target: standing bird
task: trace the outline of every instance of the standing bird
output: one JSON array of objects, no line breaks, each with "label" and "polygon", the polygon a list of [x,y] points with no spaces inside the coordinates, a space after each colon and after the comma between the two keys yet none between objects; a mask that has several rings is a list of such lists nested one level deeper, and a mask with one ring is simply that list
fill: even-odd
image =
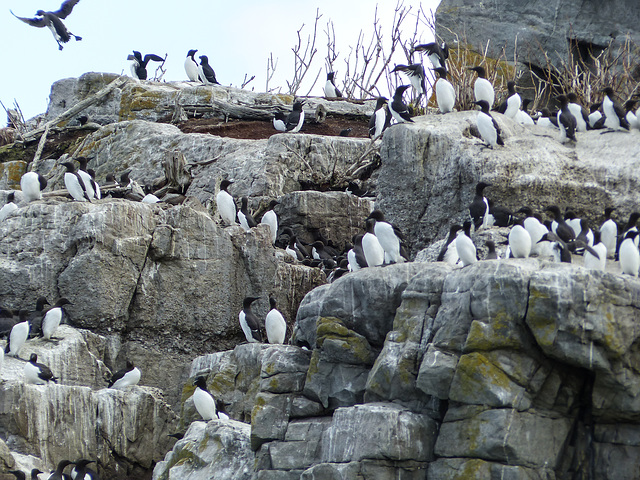
[{"label": "standing bird", "polygon": [[554,233],[566,244],[575,240],[576,236],[574,230],[567,224],[562,215],[558,206],[553,205],[546,208],[545,210],[551,213],[557,225]]},{"label": "standing bird", "polygon": [[265,318],[265,326],[268,342],[271,344],[284,344],[286,332],[286,322],[282,314],[277,309],[276,300],[272,297],[269,298],[270,304],[270,310]]},{"label": "standing bird", "polygon": [[498,145],[504,145],[504,141],[501,137],[501,130],[496,121],[489,112],[489,103],[485,100],[481,100],[474,103],[480,106],[481,110],[478,112],[477,123],[478,130],[483,140],[487,143],[490,148],[494,148]]},{"label": "standing bird", "polygon": [[385,221],[383,212],[379,210],[373,210],[367,219],[372,219],[375,221],[374,228],[374,233],[380,244],[384,250],[385,263],[391,264],[405,261],[401,255],[401,246],[400,244],[403,237],[399,229],[395,226]]},{"label": "standing bird", "polygon": [[28,310],[20,310],[20,322],[14,325],[11,330],[5,350],[6,354],[19,358],[19,353],[27,339],[29,334],[30,326],[28,319]]},{"label": "standing bird", "polygon": [[625,102],[624,107],[626,113],[625,117],[628,123],[630,128],[640,129],[640,119],[634,111],[636,103],[639,101],[632,99]]},{"label": "standing bird", "polygon": [[63,307],[72,303],[67,298],[60,298],[53,307],[47,311],[42,320],[42,335],[45,340],[51,340],[55,332],[61,323],[64,313]]},{"label": "standing bird", "polygon": [[604,127],[605,118],[601,111],[602,107],[602,102],[599,102],[591,104],[588,119],[589,128],[594,129],[603,129]]},{"label": "standing bird", "polygon": [[42,199],[42,191],[47,187],[47,179],[40,174],[35,172],[27,172],[22,177],[20,183],[23,194],[27,202],[38,200]]},{"label": "standing bird", "polygon": [[302,107],[304,102],[300,100],[296,100],[293,105],[292,110],[287,117],[285,124],[286,124],[286,131],[293,133],[296,133],[300,131],[304,123],[305,113]]},{"label": "standing bird", "polygon": [[7,196],[7,203],[0,208],[0,223],[15,211],[18,210],[18,206],[14,203],[15,197],[15,192],[11,191]]},{"label": "standing bird", "polygon": [[353,247],[348,253],[348,261],[351,271],[356,271],[368,267],[368,265],[364,253],[362,242],[364,235],[362,234],[358,234],[353,237]]},{"label": "standing bird", "polygon": [[521,108],[516,114],[514,120],[518,123],[524,125],[534,125],[535,123],[531,117],[528,112],[528,106],[532,100],[526,98],[522,100]]},{"label": "standing bird", "polygon": [[619,255],[619,261],[621,268],[621,272],[624,274],[628,274],[637,277],[639,273],[640,265],[640,254],[634,240],[639,234],[637,230],[630,230],[626,235],[620,246]]},{"label": "standing bird", "polygon": [[71,471],[71,476],[72,480],[101,480],[97,473],[93,470],[86,466],[90,463],[94,463],[94,461],[83,459],[75,462],[75,466]]},{"label": "standing bird", "polygon": [[434,68],[446,68],[446,60],[449,56],[449,52],[447,44],[443,41],[441,45],[436,42],[432,42],[425,44],[417,45],[413,50],[420,52],[426,52],[431,63]]},{"label": "standing bird", "polygon": [[455,265],[459,261],[459,257],[457,253],[455,241],[459,231],[463,228],[462,226],[453,224],[450,228],[449,234],[446,241],[443,245],[440,251],[436,261],[444,261],[450,265]]},{"label": "standing bird", "polygon": [[206,85],[216,84],[220,85],[216,78],[214,71],[208,62],[208,57],[205,55],[200,56],[199,75],[201,81]]},{"label": "standing bird", "polygon": [[408,122],[413,123],[409,110],[407,106],[404,102],[402,97],[405,90],[411,86],[409,85],[402,85],[397,87],[394,94],[392,102],[388,104],[391,115],[395,119],[397,123],[403,123]]},{"label": "standing bird", "polygon": [[514,119],[521,106],[521,99],[520,95],[516,91],[516,83],[513,81],[509,81],[507,84],[508,92],[508,96],[505,102],[499,107],[498,111],[508,117]]},{"label": "standing bird", "polygon": [[67,190],[74,200],[83,202],[86,201],[92,201],[87,192],[87,188],[82,178],[76,170],[75,165],[71,162],[64,162],[62,165],[66,167],[67,170],[64,175],[64,182]]},{"label": "standing bird", "polygon": [[237,214],[238,219],[240,224],[245,231],[249,231],[251,227],[252,228],[257,226],[257,223],[254,218],[251,214],[248,209],[248,198],[245,196],[241,198],[241,207]]},{"label": "standing bird", "polygon": [[77,36],[68,31],[61,19],[67,18],[79,0],[65,0],[58,11],[52,12],[46,12],[40,9],[36,13],[37,18],[25,18],[16,16],[11,10],[11,13],[18,19],[32,26],[40,28],[47,26],[50,30],[59,46],[59,50],[63,49],[62,43],[67,43],[72,36],[78,41],[82,40],[82,37]]},{"label": "standing bird", "polygon": [[66,460],[61,460],[58,464],[56,469],[48,478],[48,480],[66,480],[71,478],[68,474],[63,473],[65,468],[69,465],[73,464],[73,462]]},{"label": "standing bird", "polygon": [[30,335],[33,337],[40,335],[42,330],[42,321],[45,314],[45,305],[50,305],[46,297],[39,297],[36,302],[35,311],[30,312],[28,318],[31,329]]},{"label": "standing bird", "polygon": [[548,128],[558,128],[557,119],[557,115],[552,114],[548,108],[542,108],[536,121],[536,124]]},{"label": "standing bird", "polygon": [[235,201],[227,189],[234,182],[229,180],[223,180],[220,184],[220,190],[216,197],[217,208],[223,221],[229,225],[233,225],[236,224],[236,206]]},{"label": "standing bird", "polygon": [[485,100],[489,106],[489,110],[492,108],[495,100],[495,93],[494,88],[490,81],[486,77],[486,72],[484,67],[480,66],[475,66],[468,69],[476,72],[478,77],[475,81],[474,86],[474,96],[476,101]]},{"label": "standing bird", "polygon": [[108,388],[121,388],[133,385],[137,385],[141,377],[141,373],[139,369],[135,366],[133,362],[128,360],[125,368],[118,371],[112,376],[110,382],[109,380]]},{"label": "standing bird", "polygon": [[146,54],[143,59],[141,52],[133,50],[133,55],[128,55],[127,60],[131,61],[131,65],[130,65],[132,77],[138,80],[146,80],[148,75],[147,70],[147,66],[149,61],[163,62],[166,60],[161,57],[157,55],[153,54]]},{"label": "standing bird", "polygon": [[602,104],[605,117],[604,126],[616,130],[623,128],[629,131],[629,124],[626,118],[626,112],[615,99],[615,95],[611,87],[607,87],[601,91],[605,94]]},{"label": "standing bird", "polygon": [[532,239],[528,231],[524,228],[522,220],[518,220],[512,228],[508,236],[508,242],[511,256],[515,258],[528,258],[531,251],[532,245]]},{"label": "standing bird", "polygon": [[416,94],[418,101],[424,94],[426,97],[425,71],[423,65],[419,63],[408,65],[396,65],[394,69],[390,72],[401,72],[407,75],[410,81],[412,87]]},{"label": "standing bird", "polygon": [[584,255],[584,267],[586,268],[605,271],[608,251],[607,248],[601,240],[601,232],[597,231],[594,234],[594,243],[592,248],[597,254],[597,256],[593,255],[589,250],[585,250]]},{"label": "standing bird", "polygon": [[577,94],[573,92],[567,93],[568,105],[569,109],[574,117],[576,118],[576,132],[585,132],[589,127],[589,111],[583,106],[578,103],[579,101]]},{"label": "standing bird", "polygon": [[463,267],[477,262],[476,248],[470,236],[471,221],[468,220],[463,223],[463,232],[457,236],[455,242],[458,255],[462,263]]},{"label": "standing bird", "polygon": [[211,394],[208,390],[206,383],[206,378],[203,376],[198,376],[194,382],[195,388],[193,395],[193,402],[197,411],[206,422],[215,418],[222,419],[228,419],[228,416],[225,415],[216,408],[216,402]]},{"label": "standing bird", "polygon": [[272,244],[275,244],[277,238],[278,232],[278,219],[277,215],[274,210],[274,207],[280,203],[276,200],[271,200],[267,210],[262,217],[259,223],[268,225],[271,234]]},{"label": "standing bird", "polygon": [[286,130],[286,125],[287,115],[286,115],[282,112],[278,111],[274,113],[273,121],[273,125],[276,130],[281,132],[285,132]]},{"label": "standing bird", "polygon": [[44,385],[51,381],[56,384],[58,377],[55,377],[49,367],[37,362],[37,354],[31,353],[29,362],[26,363],[24,369],[24,378],[27,384]]},{"label": "standing bird", "polygon": [[239,322],[247,341],[250,343],[260,343],[263,341],[258,318],[251,310],[251,304],[261,297],[245,297],[243,301],[243,307],[239,314]]},{"label": "standing bird", "polygon": [[500,258],[495,248],[495,242],[491,240],[486,240],[485,244],[488,250],[485,260],[495,260]]},{"label": "standing bird", "polygon": [[81,156],[76,158],[76,159],[80,165],[77,172],[81,177],[83,181],[87,191],[88,196],[92,199],[100,199],[100,191],[99,187],[87,169],[87,165],[89,160],[85,157]]},{"label": "standing bird", "polygon": [[384,264],[385,252],[374,232],[375,220],[371,218],[366,220],[366,232],[362,239],[362,249],[366,262],[369,267],[380,266]]},{"label": "standing bird", "polygon": [[613,207],[606,207],[604,212],[605,220],[599,230],[601,242],[604,244],[607,250],[607,256],[612,259],[615,255],[618,233],[618,225],[611,217],[612,212],[616,209]]},{"label": "standing bird", "polygon": [[198,49],[193,49],[188,51],[184,64],[185,71],[190,81],[195,82],[199,81],[199,66],[197,62],[194,57],[194,56]]},{"label": "standing bird", "polygon": [[538,243],[542,236],[549,231],[546,226],[543,225],[538,218],[534,216],[530,207],[523,207],[515,213],[524,213],[526,217],[523,221],[523,225],[529,234],[532,242],[531,250],[530,254],[538,255],[541,256],[550,253],[544,247],[548,244],[542,243]]},{"label": "standing bird", "polygon": [[575,133],[577,126],[577,122],[575,117],[571,112],[568,106],[568,98],[564,95],[560,95],[555,98],[560,102],[560,109],[557,115],[557,120],[561,135],[560,136],[560,141],[564,143],[565,139],[576,141]]},{"label": "standing bird", "polygon": [[327,72],[327,79],[324,88],[324,93],[326,98],[341,98],[342,94],[339,89],[335,86],[334,79],[335,72]]},{"label": "standing bird", "polygon": [[489,203],[487,199],[484,195],[484,189],[492,185],[481,181],[476,184],[475,192],[476,192],[473,200],[468,208],[476,230],[485,225],[488,224],[489,208]]},{"label": "standing bird", "polygon": [[446,79],[447,73],[444,68],[433,69],[439,76],[435,84],[436,99],[440,112],[444,114],[445,113],[452,112],[455,104],[456,98],[455,90],[452,84]]},{"label": "standing bird", "polygon": [[391,114],[387,105],[387,98],[383,97],[378,97],[377,100],[375,110],[369,121],[369,134],[370,138],[375,139],[379,138],[384,130],[390,126],[391,118]]}]

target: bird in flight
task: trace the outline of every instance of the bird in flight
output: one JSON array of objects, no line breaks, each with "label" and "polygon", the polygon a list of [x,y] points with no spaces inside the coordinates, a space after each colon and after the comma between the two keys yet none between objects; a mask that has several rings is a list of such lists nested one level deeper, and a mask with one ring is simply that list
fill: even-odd
[{"label": "bird in flight", "polygon": [[52,12],[46,12],[43,10],[37,10],[35,18],[30,18],[20,17],[11,12],[18,19],[32,26],[40,28],[47,26],[50,30],[59,46],[59,50],[63,49],[63,43],[67,43],[73,36],[77,42],[83,39],[82,38],[69,32],[62,21],[71,13],[74,7],[80,0],[65,0],[58,11]]}]

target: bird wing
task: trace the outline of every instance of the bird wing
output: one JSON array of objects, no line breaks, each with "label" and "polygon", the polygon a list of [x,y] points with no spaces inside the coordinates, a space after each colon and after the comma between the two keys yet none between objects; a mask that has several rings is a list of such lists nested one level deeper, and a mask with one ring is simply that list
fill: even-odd
[{"label": "bird wing", "polygon": [[143,65],[146,66],[149,61],[164,62],[164,58],[154,54],[148,54],[144,56]]},{"label": "bird wing", "polygon": [[29,25],[40,28],[45,27],[46,25],[45,17],[41,17],[31,18],[20,17],[16,15],[10,10],[11,13],[17,18],[25,23],[29,24]]},{"label": "bird wing", "polygon": [[72,11],[74,7],[80,0],[67,0],[63,2],[59,10],[52,13],[61,19],[65,19]]}]

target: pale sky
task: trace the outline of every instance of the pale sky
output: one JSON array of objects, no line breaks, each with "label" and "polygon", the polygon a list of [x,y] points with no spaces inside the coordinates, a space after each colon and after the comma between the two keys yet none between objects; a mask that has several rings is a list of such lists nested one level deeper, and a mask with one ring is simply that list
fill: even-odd
[{"label": "pale sky", "polygon": [[[135,49],[143,54],[154,53],[163,57],[168,54],[163,81],[187,80],[183,65],[188,49],[198,49],[197,55],[207,55],[220,83],[239,87],[245,76],[257,76],[246,88],[265,92],[267,58],[271,51],[278,62],[276,73],[269,87],[282,86],[282,91],[287,92],[286,82],[293,74],[293,54],[291,49],[297,42],[297,31],[304,22],[303,40],[312,32],[317,7],[322,15],[318,24],[317,53],[308,76],[311,81],[322,68],[321,77],[310,95],[321,95],[325,79],[325,58],[327,54],[327,38],[325,32],[328,19],[333,20],[339,54],[336,64],[338,87],[345,70],[344,61],[349,52],[349,46],[355,46],[359,32],[363,29],[367,42],[371,36],[376,3],[369,0],[325,0],[318,2],[283,0],[246,0],[238,3],[200,0],[167,1],[81,0],[64,22],[69,31],[83,38],[79,43],[72,38],[61,52],[48,28],[35,28],[12,17],[9,8],[18,16],[34,18],[36,10],[56,11],[62,0],[6,0],[0,13],[0,29],[3,39],[3,47],[0,51],[0,99],[6,108],[12,108],[15,98],[27,119],[46,111],[51,86],[55,81],[89,72],[123,73],[130,76],[129,62],[125,59]],[[406,35],[412,34],[415,26],[415,13],[421,4],[425,11],[435,10],[440,0],[403,0],[404,6],[413,8],[405,21]],[[384,0],[377,4],[384,35],[388,37],[396,1]],[[424,25],[418,35],[421,43],[433,41],[433,33]],[[391,63],[406,63],[406,57],[400,52]],[[0,126],[6,126],[6,115],[0,107]],[[156,63],[150,62],[149,77],[153,75]],[[297,93],[304,95],[308,93],[308,86]]]}]

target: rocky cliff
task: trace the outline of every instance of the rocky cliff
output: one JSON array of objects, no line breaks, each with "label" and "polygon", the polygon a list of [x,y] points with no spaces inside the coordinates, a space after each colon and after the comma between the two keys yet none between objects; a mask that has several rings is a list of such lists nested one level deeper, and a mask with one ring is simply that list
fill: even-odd
[{"label": "rocky cliff", "polygon": [[[636,478],[640,465],[640,404],[637,387],[640,283],[611,264],[605,273],[539,259],[485,261],[463,268],[423,260],[363,270],[326,284],[325,272],[289,259],[281,248],[273,246],[266,225],[246,231],[221,225],[214,200],[221,178],[234,178],[233,196],[247,196],[254,211],[277,197],[279,221],[309,241],[316,229],[341,246],[361,231],[374,200],[344,191],[354,166],[370,164],[357,183],[375,194],[375,204],[404,230],[414,259],[428,260],[453,221],[465,219],[477,180],[492,182],[486,194],[498,204],[516,210],[526,204],[536,209],[557,203],[596,223],[606,206],[616,206],[623,216],[638,207],[639,132],[579,132],[576,144],[559,144],[556,133],[537,127],[525,128],[496,113],[506,141],[502,149],[486,149],[478,137],[474,111],[416,117],[415,124],[392,126],[375,145],[366,138],[315,135],[308,132],[246,139],[183,131],[180,110],[213,117],[224,102],[253,109],[280,108],[292,100],[224,88],[128,81],[91,109],[89,126],[50,132],[41,159],[30,163],[36,142],[0,147],[4,188],[16,188],[16,172],[35,169],[49,178],[48,192],[63,187],[60,163],[71,156],[88,156],[101,184],[108,173],[130,170],[132,178],[149,185],[163,175],[163,159],[175,150],[186,156],[192,179],[183,205],[145,204],[119,198],[80,204],[55,195],[24,205],[0,224],[0,305],[13,309],[32,308],[38,296],[70,299],[68,324],[58,332],[56,341],[29,340],[21,358],[33,351],[61,377],[59,385],[24,386],[21,360],[5,359],[0,420],[4,466],[52,468],[60,458],[92,458],[106,478],[287,480],[291,479],[560,478]],[[237,317],[244,296],[261,296],[254,311],[264,319],[272,293],[289,324],[288,345],[244,344]],[[114,80],[110,75],[90,74],[54,85],[50,118]],[[210,392],[223,404],[231,419],[202,422],[192,402],[193,379],[205,374]],[[312,100],[309,115],[323,109],[354,125],[363,123],[373,106]],[[131,359],[143,372],[140,386],[105,390],[105,377]],[[177,442],[166,435],[185,432]],[[502,239],[502,229],[489,230]]]}]

